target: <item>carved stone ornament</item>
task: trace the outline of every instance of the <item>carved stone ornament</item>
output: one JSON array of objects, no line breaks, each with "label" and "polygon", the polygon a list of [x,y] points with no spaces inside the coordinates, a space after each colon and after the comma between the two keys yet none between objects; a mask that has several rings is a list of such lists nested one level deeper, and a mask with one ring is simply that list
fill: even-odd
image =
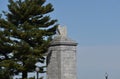
[{"label": "carved stone ornament", "polygon": [[58,26],[57,31],[59,36],[65,36],[66,38],[67,34],[67,30],[66,27]]}]

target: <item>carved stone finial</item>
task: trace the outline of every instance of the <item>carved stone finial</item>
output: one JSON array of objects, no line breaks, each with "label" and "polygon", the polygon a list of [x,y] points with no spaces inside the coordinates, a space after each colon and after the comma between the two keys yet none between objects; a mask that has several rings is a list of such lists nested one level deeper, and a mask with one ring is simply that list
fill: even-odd
[{"label": "carved stone finial", "polygon": [[66,38],[67,34],[67,30],[66,27],[58,26],[57,31],[59,36],[65,36]]}]

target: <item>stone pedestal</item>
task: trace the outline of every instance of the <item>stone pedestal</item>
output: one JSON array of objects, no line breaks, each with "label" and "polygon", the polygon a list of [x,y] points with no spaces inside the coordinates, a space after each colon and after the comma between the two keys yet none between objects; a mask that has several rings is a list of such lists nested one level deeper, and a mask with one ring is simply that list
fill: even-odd
[{"label": "stone pedestal", "polygon": [[77,79],[76,76],[76,49],[77,43],[70,39],[66,37],[62,36],[57,36],[51,43],[49,49],[47,59],[47,79]]}]

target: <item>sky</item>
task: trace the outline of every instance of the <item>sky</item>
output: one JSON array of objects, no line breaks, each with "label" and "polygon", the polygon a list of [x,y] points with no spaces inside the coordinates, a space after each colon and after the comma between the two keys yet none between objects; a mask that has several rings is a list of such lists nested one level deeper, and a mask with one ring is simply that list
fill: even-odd
[{"label": "sky", "polygon": [[[119,63],[120,57],[120,0],[70,0],[48,0],[46,1],[52,3],[55,10],[51,13],[51,17],[54,19],[58,19],[58,23],[62,26],[66,26],[68,31],[68,37],[69,37],[74,40],[78,43],[77,50],[77,75],[78,79],[105,79],[104,76],[106,72],[108,73],[109,77],[109,79],[119,79],[120,77],[120,61]],[[2,10],[7,10],[6,7],[7,0],[0,0],[0,13],[1,11]]]}]

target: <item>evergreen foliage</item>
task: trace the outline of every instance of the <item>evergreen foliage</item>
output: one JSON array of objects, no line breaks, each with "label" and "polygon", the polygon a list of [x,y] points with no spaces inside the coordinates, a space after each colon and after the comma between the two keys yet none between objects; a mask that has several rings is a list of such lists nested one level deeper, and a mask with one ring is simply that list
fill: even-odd
[{"label": "evergreen foliage", "polygon": [[[12,75],[21,72],[22,72],[22,79],[27,78],[27,72],[31,72],[35,71],[35,65],[37,62],[44,63],[45,58],[44,57],[45,52],[46,52],[49,45],[49,43],[51,40],[52,34],[53,36],[56,32],[57,24],[56,25],[57,20],[54,20],[50,18],[49,13],[50,13],[54,10],[52,4],[48,3],[49,4],[45,4],[46,0],[9,0],[8,8],[9,12],[4,12],[6,19],[4,18],[0,18],[0,69],[3,70],[5,69],[6,70],[10,73],[7,74]],[[40,72],[44,72],[42,68],[44,67],[41,67]]]}]

